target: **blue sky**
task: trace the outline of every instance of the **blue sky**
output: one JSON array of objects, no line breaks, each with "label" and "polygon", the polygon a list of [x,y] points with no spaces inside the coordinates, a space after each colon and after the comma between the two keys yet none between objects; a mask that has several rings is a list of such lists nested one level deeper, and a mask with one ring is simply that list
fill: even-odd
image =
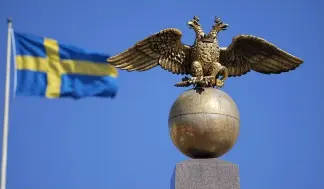
[{"label": "blue sky", "polygon": [[[188,29],[186,22],[195,15],[199,16],[204,29],[209,30],[216,15],[231,26],[219,35],[220,46],[228,46],[233,37],[242,33],[262,37],[283,49],[303,59],[305,63],[297,70],[280,75],[268,76],[252,72],[242,77],[228,79],[224,89],[237,103],[241,116],[241,129],[237,143],[232,150],[220,158],[240,165],[241,189],[302,189],[306,188],[315,189],[324,188],[323,137],[324,130],[323,101],[324,92],[323,59],[322,44],[324,40],[323,33],[323,1],[315,0],[256,1],[251,0],[239,1],[206,1],[180,0],[138,1],[122,0],[115,1],[95,0],[90,1],[78,0],[1,0],[0,5],[0,66],[0,99],[4,98],[5,63],[7,32],[6,17],[12,16],[14,30],[53,38],[63,42],[96,51],[105,52],[113,55],[122,51],[131,46],[136,42],[162,29],[169,27],[179,28],[183,33],[183,43],[192,44],[194,37],[193,31]],[[89,98],[78,101],[68,99],[58,100],[50,100],[38,98],[17,97],[11,101],[8,161],[8,189],[59,189],[102,188],[165,189],[170,187],[170,180],[175,163],[188,159],[182,155],[173,145],[169,136],[167,121],[169,110],[174,100],[186,89],[172,86],[182,78],[157,68],[141,73],[121,71],[118,82],[120,88],[116,99],[103,99]],[[0,100],[0,115],[3,115],[3,100]]]}]

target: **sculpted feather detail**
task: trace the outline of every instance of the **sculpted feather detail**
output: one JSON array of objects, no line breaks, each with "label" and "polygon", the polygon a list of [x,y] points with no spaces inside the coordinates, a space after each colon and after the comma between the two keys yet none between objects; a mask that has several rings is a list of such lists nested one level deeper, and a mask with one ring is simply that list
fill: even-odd
[{"label": "sculpted feather detail", "polygon": [[226,48],[220,48],[220,63],[224,66],[228,68],[229,72],[229,76],[240,76],[245,74],[252,70],[265,74],[278,74],[290,71],[295,69],[300,66],[303,62],[302,60],[280,49],[274,45],[267,41],[261,38],[249,35],[240,35],[233,38],[232,43]]},{"label": "sculpted feather detail", "polygon": [[223,23],[217,16],[214,21],[215,23],[212,27],[209,33],[205,34],[199,22],[199,18],[196,16],[187,23],[190,29],[194,29],[196,36],[194,44],[191,46],[186,45],[181,42],[182,33],[178,29],[172,28],[165,29],[148,37],[141,41],[137,42],[134,46],[123,52],[115,56],[110,57],[107,61],[119,69],[130,71],[145,71],[157,66],[175,74],[182,74],[191,75],[191,78],[185,77],[174,86],[182,87],[186,87],[191,85],[203,87],[223,87],[225,80],[229,77],[241,76],[252,70],[265,74],[278,74],[292,70],[300,66],[304,61],[280,49],[274,45],[261,38],[249,35],[239,35],[233,38],[232,43],[226,48],[220,48],[218,44],[218,33],[227,29],[228,25]]},{"label": "sculpted feather detail", "polygon": [[164,69],[171,72],[175,74],[189,74],[189,62],[188,60],[190,52],[190,47],[185,45],[181,42],[182,33],[177,29],[172,28],[168,28],[161,31],[141,41],[137,42],[134,46],[123,52],[115,56],[109,58],[108,61],[116,67],[123,70],[132,71],[145,71],[159,65]]}]

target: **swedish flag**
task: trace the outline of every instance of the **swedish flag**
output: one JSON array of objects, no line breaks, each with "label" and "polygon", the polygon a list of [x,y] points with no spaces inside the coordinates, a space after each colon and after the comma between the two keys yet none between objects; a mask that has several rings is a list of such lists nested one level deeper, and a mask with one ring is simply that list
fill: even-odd
[{"label": "swedish flag", "polygon": [[105,97],[115,97],[118,89],[117,81],[118,71],[106,61],[109,55],[95,52],[90,52],[81,48],[66,44],[62,44],[53,39],[21,33],[14,31],[13,33],[16,67],[16,94],[27,96],[39,96],[49,98],[57,98],[68,97],[77,99],[90,96]]}]

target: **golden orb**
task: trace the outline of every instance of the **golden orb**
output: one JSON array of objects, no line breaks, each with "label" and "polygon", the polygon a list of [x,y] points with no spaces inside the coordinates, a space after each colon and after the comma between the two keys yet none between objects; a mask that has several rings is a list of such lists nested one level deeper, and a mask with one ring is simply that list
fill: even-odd
[{"label": "golden orb", "polygon": [[215,88],[197,88],[188,90],[183,93],[176,99],[171,108],[169,115],[169,120],[168,122],[171,138],[175,146],[185,155],[191,158],[196,158],[203,159],[220,157],[230,150],[236,142],[239,134],[240,120],[238,108],[230,96],[223,91]]}]

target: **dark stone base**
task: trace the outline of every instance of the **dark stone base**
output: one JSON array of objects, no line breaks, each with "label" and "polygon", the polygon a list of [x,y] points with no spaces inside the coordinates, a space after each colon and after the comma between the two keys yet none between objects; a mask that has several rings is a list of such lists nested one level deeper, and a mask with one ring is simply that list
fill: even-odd
[{"label": "dark stone base", "polygon": [[190,159],[177,164],[173,173],[171,181],[171,189],[240,189],[239,176],[239,169],[238,165],[217,159]]}]

